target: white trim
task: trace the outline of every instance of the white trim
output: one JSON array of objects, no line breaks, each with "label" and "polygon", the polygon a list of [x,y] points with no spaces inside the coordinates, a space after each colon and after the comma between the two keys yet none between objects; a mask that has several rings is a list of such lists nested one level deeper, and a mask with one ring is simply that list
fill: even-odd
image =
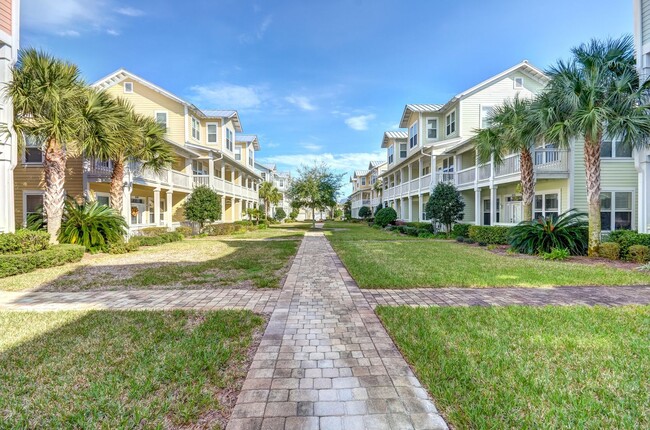
[{"label": "white trim", "polygon": [[[601,193],[631,193],[631,231],[637,231],[636,222],[636,201],[638,197],[637,189],[633,187],[632,188],[624,187],[609,187],[605,188],[601,188]],[[612,199],[612,206],[610,210],[612,216],[616,212],[615,201],[615,197],[613,194]],[[610,232],[615,230],[604,230],[603,228],[602,232]],[[601,213],[602,211],[602,203],[601,205]]]},{"label": "white trim", "polygon": [[[479,129],[483,129],[484,127],[483,128],[484,113],[483,109],[486,108],[491,108],[492,112],[494,111],[495,105],[491,104],[479,104]],[[489,125],[486,127],[485,128],[489,128]]]},{"label": "white trim", "polygon": [[561,189],[554,189],[550,190],[547,190],[536,192],[534,194],[532,205],[532,211],[533,217],[537,210],[535,206],[535,197],[542,196],[542,207],[541,211],[544,217],[546,216],[545,196],[551,194],[557,194],[558,198],[558,215],[563,213],[562,202],[562,194]]},{"label": "white trim", "polygon": [[[513,89],[519,90],[524,89],[524,77],[520,76],[514,76],[513,79]],[[519,79],[521,82],[519,85],[517,82]]]},{"label": "white trim", "polygon": [[[192,139],[193,139],[198,142],[201,142],[201,123],[197,118],[192,115],[190,115],[190,127],[191,135]],[[197,125],[196,130],[195,128],[195,124]]]},{"label": "white trim", "polygon": [[[445,137],[447,137],[453,135],[457,130],[457,108],[452,109],[449,113],[445,115]],[[448,129],[451,128],[451,127],[453,123],[453,129],[449,133]],[[451,121],[451,117],[453,113],[453,122]],[[448,125],[448,119],[450,120]]]},{"label": "white trim", "polygon": [[[439,128],[440,122],[438,117],[427,117],[426,120],[426,137],[427,141],[438,141],[440,138],[440,132]],[[431,121],[435,121],[435,125],[436,137],[433,138],[429,137],[429,122]],[[430,129],[433,130],[433,128]]]},{"label": "white trim", "polygon": [[[219,138],[218,140],[219,127],[219,123],[217,122],[206,122],[205,127],[206,125],[206,144],[210,145],[211,144],[218,144]],[[216,127],[214,135],[216,140],[212,143],[209,139],[211,133],[209,132],[209,128],[210,126],[214,126]]]},{"label": "white trim", "polygon": [[110,204],[110,193],[104,192],[93,192],[95,196],[95,201],[97,201],[97,197],[106,197],[108,198],[109,206]]},{"label": "white trim", "polygon": [[32,195],[39,195],[43,197],[44,199],[44,191],[42,190],[23,190],[22,195],[22,204],[23,226],[27,226],[27,210],[26,197]]},{"label": "white trim", "polygon": [[164,127],[165,125],[165,129],[167,132],[169,128],[169,124],[168,119],[169,121],[169,115],[167,110],[155,110],[154,113],[154,117],[157,123],[158,121],[158,114],[164,114],[165,116],[165,120]]},{"label": "white trim", "polygon": [[[134,91],[134,83],[131,81],[127,81],[129,82],[123,82],[123,93],[126,94],[132,94]],[[130,88],[128,91],[127,89],[127,85],[131,87]]]}]

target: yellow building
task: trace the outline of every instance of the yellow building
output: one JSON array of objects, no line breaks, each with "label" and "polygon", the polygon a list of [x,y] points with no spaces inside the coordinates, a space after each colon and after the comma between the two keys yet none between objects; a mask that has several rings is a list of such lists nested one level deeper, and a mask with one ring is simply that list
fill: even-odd
[{"label": "yellow building", "polygon": [[[144,170],[140,163],[130,163],[125,172],[124,202],[122,212],[132,231],[147,226],[166,226],[174,229],[184,221],[182,205],[195,186],[208,185],[222,197],[222,221],[229,222],[243,219],[246,209],[256,207],[258,200],[258,184],[261,178],[254,168],[255,152],[260,149],[257,137],[249,135],[239,138],[242,128],[238,113],[233,110],[206,111],[129,72],[121,69],[92,84],[97,88],[128,101],[137,113],[153,117],[166,128],[165,139],[175,152],[175,160],[171,166],[160,173]],[[112,167],[109,161],[81,157],[68,160],[65,186],[67,195],[75,197],[92,197],[106,204],[110,203],[110,178]],[[28,146],[15,172],[15,201],[17,222],[24,223],[28,214],[42,205],[43,176],[42,155],[39,149]]]}]

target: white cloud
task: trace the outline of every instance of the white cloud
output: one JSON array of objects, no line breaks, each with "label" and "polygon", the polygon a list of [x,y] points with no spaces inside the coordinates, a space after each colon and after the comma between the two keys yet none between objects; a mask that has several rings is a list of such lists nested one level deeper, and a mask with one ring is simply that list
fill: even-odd
[{"label": "white cloud", "polygon": [[284,98],[286,101],[298,107],[303,110],[308,111],[313,111],[317,109],[315,105],[314,106],[307,96],[300,96],[292,95]]},{"label": "white cloud", "polygon": [[106,33],[112,36],[119,36],[120,34],[120,32],[116,30],[112,29],[108,29],[107,28]]},{"label": "white cloud", "polygon": [[265,34],[271,25],[273,21],[272,15],[268,15],[264,17],[264,18],[257,29],[254,33],[244,33],[239,36],[240,43],[254,43],[255,41],[262,40]]},{"label": "white cloud", "polygon": [[310,151],[315,151],[313,152],[319,151],[323,148],[322,145],[317,144],[313,143],[301,143],[300,146]]},{"label": "white cloud", "polygon": [[131,17],[137,17],[142,16],[145,14],[142,10],[131,7],[123,7],[121,8],[116,9],[116,13],[123,15]]},{"label": "white cloud", "polygon": [[190,88],[193,94],[191,98],[205,108],[217,108],[221,109],[228,108],[243,109],[241,110],[258,108],[266,98],[266,92],[264,88],[256,86],[244,86],[226,83],[213,83],[215,84],[197,85]]},{"label": "white cloud", "polygon": [[57,34],[60,36],[69,37],[76,37],[80,36],[80,33],[78,31],[74,30],[67,30],[63,31],[59,31]]},{"label": "white cloud", "polygon": [[262,158],[263,162],[282,165],[296,171],[300,166],[323,162],[335,171],[348,173],[354,170],[366,169],[371,160],[381,160],[385,158],[385,153],[379,152],[372,153],[364,152],[358,153],[348,153],[334,154],[330,153],[312,154],[295,154],[270,156]]},{"label": "white cloud", "polygon": [[375,118],[375,114],[368,114],[366,115],[362,115],[350,117],[345,120],[345,123],[351,128],[359,131],[363,131],[368,129],[369,122]]}]

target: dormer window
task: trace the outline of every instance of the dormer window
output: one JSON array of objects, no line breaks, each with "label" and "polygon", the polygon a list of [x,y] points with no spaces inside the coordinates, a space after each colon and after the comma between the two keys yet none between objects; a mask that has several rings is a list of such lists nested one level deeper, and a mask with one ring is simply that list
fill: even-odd
[{"label": "dormer window", "polygon": [[409,129],[409,147],[412,148],[418,146],[418,122],[415,122]]},{"label": "dormer window", "polygon": [[191,135],[194,139],[199,140],[200,140],[200,124],[199,120],[193,117],[191,117]]},{"label": "dormer window", "polygon": [[241,161],[241,156],[242,151],[241,147],[236,147],[235,150],[235,160],[237,161]]},{"label": "dormer window", "polygon": [[217,128],[218,130],[217,124],[213,123],[209,124],[207,124],[207,142],[211,144],[216,144],[217,142]]},{"label": "dormer window", "polygon": [[514,80],[514,89],[523,89],[524,87],[524,78],[522,77],[515,77]]},{"label": "dormer window", "polygon": [[456,111],[454,110],[455,111],[449,113],[446,117],[446,135],[448,136],[452,134],[456,131]]},{"label": "dormer window", "polygon": [[128,94],[133,93],[133,83],[131,82],[124,82],[123,87],[123,92]]}]

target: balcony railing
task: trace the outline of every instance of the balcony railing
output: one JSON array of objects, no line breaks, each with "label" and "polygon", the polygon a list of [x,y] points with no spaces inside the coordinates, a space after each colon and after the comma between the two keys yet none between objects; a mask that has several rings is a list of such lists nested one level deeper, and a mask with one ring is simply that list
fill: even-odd
[{"label": "balcony railing", "polygon": [[476,176],[476,166],[471,167],[457,172],[457,185],[473,184],[475,180]]}]

